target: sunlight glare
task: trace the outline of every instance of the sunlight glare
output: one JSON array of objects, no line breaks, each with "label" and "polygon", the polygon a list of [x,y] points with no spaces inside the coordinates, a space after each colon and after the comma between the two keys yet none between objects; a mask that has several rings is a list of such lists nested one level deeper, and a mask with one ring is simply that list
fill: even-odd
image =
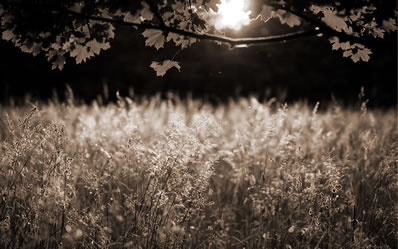
[{"label": "sunlight glare", "polygon": [[227,28],[238,30],[244,25],[248,25],[250,22],[249,14],[250,15],[252,11],[245,11],[245,4],[246,0],[221,0],[221,3],[217,5],[218,7],[217,17],[215,25],[216,29],[220,30]]}]

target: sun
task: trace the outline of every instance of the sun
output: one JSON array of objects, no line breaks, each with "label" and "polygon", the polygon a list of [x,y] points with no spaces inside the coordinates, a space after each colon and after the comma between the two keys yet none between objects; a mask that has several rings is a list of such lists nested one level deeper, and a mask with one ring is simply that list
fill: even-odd
[{"label": "sun", "polygon": [[250,17],[251,11],[245,11],[246,0],[221,0],[221,4],[217,4],[218,8],[215,26],[219,30],[228,28],[230,29],[239,30],[242,26],[250,24]]}]

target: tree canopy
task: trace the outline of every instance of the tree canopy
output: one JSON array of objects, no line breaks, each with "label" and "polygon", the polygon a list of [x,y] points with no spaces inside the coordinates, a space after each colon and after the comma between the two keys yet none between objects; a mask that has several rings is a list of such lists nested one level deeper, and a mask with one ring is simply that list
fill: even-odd
[{"label": "tree canopy", "polygon": [[[117,25],[125,25],[139,30],[146,40],[145,45],[159,49],[163,48],[166,42],[172,43],[182,50],[201,40],[206,40],[228,45],[232,48],[274,42],[279,42],[307,36],[322,36],[330,41],[331,49],[343,52],[342,56],[350,58],[354,63],[360,61],[367,62],[371,57],[373,44],[398,29],[396,19],[398,13],[396,2],[387,0],[355,0],[338,2],[334,0],[315,0],[311,1],[295,0],[154,0],[136,1],[132,0],[0,0],[0,10],[2,39],[9,41],[23,52],[36,56],[40,54],[45,56],[54,69],[62,70],[67,60],[74,60],[78,65],[110,48],[110,41],[114,38]],[[281,35],[241,38],[228,37],[224,32],[228,27],[217,27],[216,20],[221,2],[240,1],[246,3],[246,9],[250,15],[248,21],[261,20],[266,23],[273,18],[279,19],[280,23],[289,27],[291,31]],[[165,58],[164,62],[153,61],[151,66],[158,76],[162,76],[173,67],[180,70],[181,66],[174,58]]]}]

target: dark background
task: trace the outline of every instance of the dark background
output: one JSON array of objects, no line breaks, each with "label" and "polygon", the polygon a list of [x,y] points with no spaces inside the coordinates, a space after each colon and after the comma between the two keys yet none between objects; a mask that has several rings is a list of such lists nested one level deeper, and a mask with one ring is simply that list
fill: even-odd
[{"label": "dark background", "polygon": [[[105,84],[111,100],[115,98],[115,94],[118,89],[121,95],[128,95],[132,88],[136,96],[151,95],[172,91],[184,96],[188,94],[196,98],[201,98],[215,102],[222,102],[232,97],[255,95],[261,99],[275,97],[282,101],[307,100],[312,103],[318,101],[329,102],[332,95],[343,104],[357,103],[361,86],[365,88],[366,98],[370,99],[369,106],[388,107],[395,105],[397,101],[397,34],[389,35],[371,48],[373,53],[368,63],[361,62],[353,63],[350,59],[342,57],[342,51],[332,51],[327,37],[310,37],[279,43],[251,46],[253,47],[229,49],[226,45],[220,46],[211,42],[202,41],[179,53],[175,58],[182,66],[181,73],[172,68],[164,77],[156,77],[155,72],[149,66],[153,60],[159,61],[172,58],[179,49],[170,44],[166,44],[165,49],[158,50],[144,46],[146,40],[138,33],[143,31],[126,27],[117,27],[116,37],[112,42],[109,50],[81,65],[76,65],[72,60],[68,60],[63,71],[51,70],[51,66],[43,56],[34,57],[28,54],[24,54],[8,42],[0,41],[0,102],[7,103],[11,98],[17,101],[23,100],[26,95],[44,100],[52,97],[55,91],[62,100],[68,83],[77,98],[88,102],[103,94]],[[254,23],[249,31],[241,31],[239,35],[244,36],[266,35],[286,32],[285,28],[272,21],[265,26],[259,23]]]}]

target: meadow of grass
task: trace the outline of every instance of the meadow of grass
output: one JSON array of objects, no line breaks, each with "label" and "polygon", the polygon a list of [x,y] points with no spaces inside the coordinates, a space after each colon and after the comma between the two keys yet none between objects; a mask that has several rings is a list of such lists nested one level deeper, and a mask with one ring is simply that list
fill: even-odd
[{"label": "meadow of grass", "polygon": [[75,105],[72,100],[64,104],[55,102],[34,106],[0,107],[0,248],[264,248],[397,248],[398,228],[398,178],[397,119],[394,111],[367,110],[365,105],[357,109],[343,109],[335,104],[319,112],[316,107],[300,104],[288,106],[272,102],[260,103],[254,98],[243,99],[216,107],[191,100],[183,101],[176,99],[163,100],[155,97],[138,103],[128,98],[119,98],[118,103],[106,105]]}]

